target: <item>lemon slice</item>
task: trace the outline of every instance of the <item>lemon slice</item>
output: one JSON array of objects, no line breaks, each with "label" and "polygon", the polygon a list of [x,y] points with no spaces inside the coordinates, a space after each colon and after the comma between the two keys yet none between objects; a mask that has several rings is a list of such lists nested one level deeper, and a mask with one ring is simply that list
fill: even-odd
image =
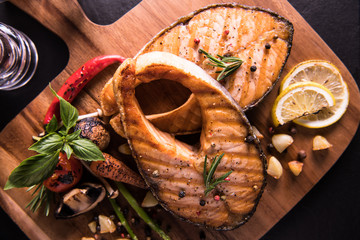
[{"label": "lemon slice", "polygon": [[325,87],[317,83],[311,82],[298,82],[300,83],[295,83],[286,88],[282,91],[280,93],[276,99],[274,105],[272,109],[272,118],[275,126],[282,125],[288,122],[317,112],[324,108],[331,107],[335,105],[335,99],[332,93]]},{"label": "lemon slice", "polygon": [[306,116],[293,121],[300,125],[311,128],[319,128],[328,126],[339,120],[345,112],[349,103],[349,93],[348,88],[339,71],[334,65],[329,62],[321,60],[310,60],[301,63],[294,67],[289,74],[286,75],[280,86],[280,92],[292,84],[300,82],[307,82],[309,81],[318,83],[330,90],[334,96],[336,104],[332,107],[324,109],[315,114]]}]

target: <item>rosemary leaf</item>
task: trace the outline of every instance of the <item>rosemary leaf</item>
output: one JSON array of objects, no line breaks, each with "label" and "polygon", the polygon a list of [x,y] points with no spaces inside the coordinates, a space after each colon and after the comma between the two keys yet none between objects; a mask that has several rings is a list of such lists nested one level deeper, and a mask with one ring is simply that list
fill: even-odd
[{"label": "rosemary leaf", "polygon": [[219,156],[215,156],[210,166],[209,172],[207,172],[207,155],[205,156],[204,165],[203,175],[204,179],[205,188],[204,192],[205,196],[213,190],[219,184],[224,182],[228,182],[224,179],[226,178],[233,172],[231,171],[230,171],[224,174],[220,177],[216,179],[213,178],[214,172],[215,174],[216,169],[220,163],[220,162],[224,155],[224,153],[223,153]]},{"label": "rosemary leaf", "polygon": [[217,55],[218,58],[216,58],[202,49],[199,49],[199,52],[202,53],[209,59],[210,63],[207,63],[210,65],[214,67],[224,68],[220,71],[216,71],[216,73],[220,73],[217,78],[218,82],[222,80],[233,73],[240,67],[243,62],[240,58],[236,57],[228,57],[222,56],[218,54]]}]

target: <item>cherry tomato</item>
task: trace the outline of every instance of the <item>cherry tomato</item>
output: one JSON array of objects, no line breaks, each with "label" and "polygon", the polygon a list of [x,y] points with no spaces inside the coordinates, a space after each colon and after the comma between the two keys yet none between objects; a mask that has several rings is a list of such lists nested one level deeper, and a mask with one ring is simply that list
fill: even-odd
[{"label": "cherry tomato", "polygon": [[49,178],[44,181],[44,185],[51,191],[56,192],[62,192],[66,191],[70,189],[78,183],[81,178],[83,170],[82,169],[82,165],[79,160],[72,156],[68,159],[65,153],[61,152],[59,155],[59,161],[55,169],[53,174]]}]

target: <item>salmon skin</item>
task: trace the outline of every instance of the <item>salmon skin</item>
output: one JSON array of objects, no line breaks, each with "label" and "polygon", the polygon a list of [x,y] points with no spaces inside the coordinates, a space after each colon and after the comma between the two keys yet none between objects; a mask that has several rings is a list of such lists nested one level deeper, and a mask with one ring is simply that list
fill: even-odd
[{"label": "salmon skin", "polygon": [[[117,102],[120,107],[120,114],[125,134],[137,164],[139,171],[155,196],[164,208],[182,219],[200,225],[204,225],[219,230],[231,230],[245,223],[254,213],[265,186],[266,166],[266,161],[258,140],[241,108],[220,83],[215,80],[202,69],[193,63],[170,53],[156,51],[140,55],[135,59],[128,59],[119,67],[114,76],[113,86]],[[137,101],[135,95],[136,80],[144,83],[163,78],[178,82],[189,88],[199,104],[202,117],[202,130],[200,136],[200,147],[194,147],[175,139],[174,135],[162,131],[157,128],[146,118]],[[208,158],[208,168],[215,156],[224,155],[214,174],[216,179],[232,169],[228,182],[220,183],[208,195],[204,195],[205,187],[203,175],[205,155]],[[221,200],[217,200],[215,196],[220,196]]]},{"label": "salmon skin", "polygon": [[[195,63],[205,70],[209,75],[216,79],[218,75],[217,71],[222,69],[211,67],[208,60],[197,50],[202,49],[214,56],[221,55],[238,57],[244,61],[239,69],[234,73],[220,82],[245,111],[255,106],[269,93],[279,78],[291,50],[293,34],[293,25],[286,19],[273,12],[256,7],[249,7],[236,4],[216,4],[205,7],[179,19],[174,23],[160,32],[139,51],[135,58],[145,53],[155,51],[163,51],[177,55]],[[199,130],[201,123],[201,115],[199,111],[199,106],[195,98],[191,98],[177,109],[165,113],[147,116],[159,129],[176,134],[185,134]],[[104,111],[105,115],[112,115],[118,113],[115,98],[107,96],[112,95],[112,84],[107,84],[103,91],[110,94],[103,94],[101,103],[104,108],[114,110],[110,112]],[[114,125],[116,130],[122,127]]]}]

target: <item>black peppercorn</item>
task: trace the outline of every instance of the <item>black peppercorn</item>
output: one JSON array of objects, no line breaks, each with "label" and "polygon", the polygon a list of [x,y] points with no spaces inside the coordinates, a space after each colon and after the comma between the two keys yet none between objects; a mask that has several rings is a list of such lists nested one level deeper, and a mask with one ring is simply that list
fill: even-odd
[{"label": "black peppercorn", "polygon": [[201,206],[205,206],[206,202],[206,201],[202,199],[201,201],[200,199],[200,204]]},{"label": "black peppercorn", "polygon": [[271,47],[272,46],[268,43],[266,43],[265,46],[266,49],[270,49]]},{"label": "black peppercorn", "polygon": [[267,144],[267,150],[268,152],[272,152],[274,148],[274,147],[272,143],[268,143],[270,144]]},{"label": "black peppercorn", "polygon": [[180,198],[186,197],[185,196],[185,191],[181,190],[178,195]]},{"label": "black peppercorn", "polygon": [[258,68],[254,65],[250,67],[251,72],[255,72],[257,69]]}]

